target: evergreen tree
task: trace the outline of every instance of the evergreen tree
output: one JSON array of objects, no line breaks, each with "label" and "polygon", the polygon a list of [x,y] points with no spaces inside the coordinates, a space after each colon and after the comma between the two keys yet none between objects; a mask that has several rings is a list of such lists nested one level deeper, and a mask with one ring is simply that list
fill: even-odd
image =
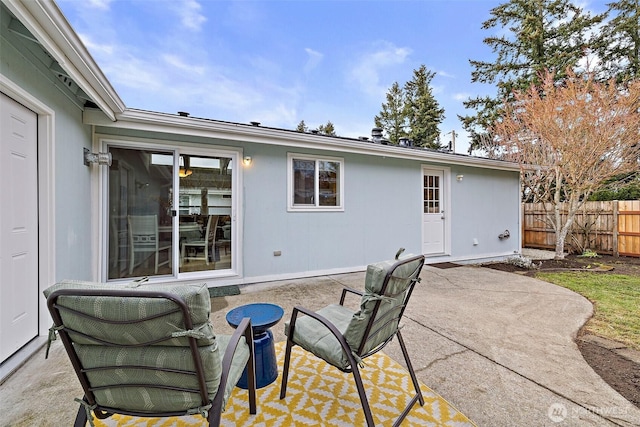
[{"label": "evergreen tree", "polygon": [[394,82],[392,86],[386,94],[386,103],[383,103],[381,112],[375,116],[374,121],[376,126],[382,128],[386,138],[394,145],[398,144],[400,138],[408,136],[406,129],[408,127],[407,118],[405,112],[405,93],[398,83]]},{"label": "evergreen tree", "polygon": [[296,129],[297,132],[301,132],[303,133],[308,132],[309,129],[308,128],[304,120],[301,120],[297,126]]},{"label": "evergreen tree", "polygon": [[409,127],[408,136],[416,146],[438,149],[442,148],[439,142],[439,126],[444,119],[444,109],[440,108],[438,103],[433,95],[430,84],[436,73],[428,70],[424,64],[418,69],[414,71],[413,79],[407,82],[404,89],[406,98],[405,107],[404,111],[408,121]]},{"label": "evergreen tree", "polygon": [[337,136],[335,131],[335,127],[331,121],[326,121],[328,122],[324,125],[320,125],[318,128],[318,132],[325,135],[332,136]]},{"label": "evergreen tree", "polygon": [[495,97],[486,96],[473,98],[464,102],[465,108],[477,110],[475,116],[460,116],[464,128],[471,134],[472,140],[471,149],[476,148],[493,139],[488,130],[494,122],[502,116],[503,101],[511,101],[513,90],[525,90],[532,85],[540,85],[540,75],[546,70],[551,71],[558,82],[565,79],[567,69],[576,69],[589,45],[590,30],[603,19],[602,15],[593,17],[575,5],[569,0],[511,0],[491,10],[491,17],[483,23],[482,29],[494,31],[500,29],[506,30],[505,34],[486,37],[483,42],[491,47],[496,56],[494,62],[469,60],[473,68],[471,81],[497,85],[497,93]]},{"label": "evergreen tree", "polygon": [[[327,124],[321,125],[317,128],[317,132],[313,131],[315,133],[332,136],[337,136],[334,125],[331,121],[327,121]],[[310,132],[310,131],[304,120],[301,120],[297,126],[295,131],[305,133]]]},{"label": "evergreen tree", "polygon": [[600,59],[603,73],[602,78],[607,79],[614,77],[619,81],[627,81],[640,78],[640,0],[620,0],[608,4],[609,8],[607,15],[611,18],[604,26],[595,49]]}]

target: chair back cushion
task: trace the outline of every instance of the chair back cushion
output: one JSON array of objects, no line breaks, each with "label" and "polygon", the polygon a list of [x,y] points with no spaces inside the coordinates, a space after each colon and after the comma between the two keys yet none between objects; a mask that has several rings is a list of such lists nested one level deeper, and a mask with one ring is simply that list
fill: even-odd
[{"label": "chair back cushion", "polygon": [[[190,346],[186,336],[172,337],[172,333],[179,336],[185,329],[182,313],[176,309],[176,304],[168,300],[159,298],[88,296],[62,296],[58,298],[58,305],[70,310],[61,309],[61,316],[66,327],[81,334],[73,334],[72,339],[78,344],[97,344],[96,339],[119,345],[133,345],[158,341],[150,345],[173,346]],[[168,292],[184,300],[189,309],[193,330],[202,333],[198,341],[199,346],[214,344],[215,335],[209,318],[211,310],[210,297],[207,286],[203,284],[198,286],[188,285],[143,285],[132,289]],[[117,285],[79,281],[63,281],[43,291],[46,298],[57,289],[100,290],[109,290],[120,289],[126,292],[127,288],[121,285]],[[117,326],[99,320],[120,322]],[[173,310],[173,313],[154,318],[156,316]],[[143,322],[138,322],[142,319],[148,319]],[[83,335],[95,338],[91,339]]]},{"label": "chair back cushion", "polygon": [[[172,347],[152,346],[125,349],[114,347],[75,344],[74,348],[84,369],[88,370],[86,374],[96,400],[100,406],[152,414],[167,411],[184,411],[202,406],[199,386],[192,354],[188,347]],[[220,383],[222,352],[217,344],[197,348],[202,361],[208,396],[211,400],[215,397]],[[191,391],[178,391],[178,389]]]},{"label": "chair back cushion", "polygon": [[[389,339],[396,333],[402,312],[406,303],[407,292],[419,275],[424,261],[424,257],[419,257],[409,254],[398,260],[388,260],[369,265],[366,272],[365,281],[365,293],[362,298],[359,311],[354,314],[344,335],[351,349],[362,357]],[[389,274],[388,282],[383,295],[381,292],[385,284],[385,280]],[[372,324],[369,334],[366,338],[365,333],[370,322]],[[372,317],[377,303],[380,303],[375,318]],[[367,340],[363,344],[363,339]]]},{"label": "chair back cushion", "polygon": [[[63,295],[58,297],[57,306],[66,331],[73,344],[73,348],[85,372],[97,403],[101,406],[152,414],[169,411],[184,411],[202,406],[195,363],[189,344],[188,335],[196,338],[198,352],[202,361],[203,372],[209,398],[213,399],[217,393],[222,371],[222,358],[228,341],[216,339],[210,319],[210,297],[206,285],[193,286],[185,285],[152,285],[140,286],[132,290],[163,291],[179,297],[186,303],[193,326],[191,331],[186,332],[182,313],[173,301],[162,298],[127,296],[124,286],[67,280],[44,291],[46,298],[58,289],[91,290],[120,289],[122,296],[83,296]],[[248,349],[242,359],[247,363]],[[119,322],[115,324],[100,321],[104,320]],[[105,346],[101,341],[111,343]]]}]

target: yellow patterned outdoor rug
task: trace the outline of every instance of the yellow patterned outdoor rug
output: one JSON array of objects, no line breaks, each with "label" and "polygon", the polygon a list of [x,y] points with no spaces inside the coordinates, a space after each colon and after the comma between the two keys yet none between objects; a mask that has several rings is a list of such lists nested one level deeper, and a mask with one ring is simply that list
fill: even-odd
[{"label": "yellow patterned outdoor rug", "polygon": [[[279,399],[281,375],[273,384],[257,390],[258,414],[249,415],[247,391],[236,387],[222,417],[221,425],[231,427],[348,426],[365,426],[365,421],[353,376],[342,372],[296,346],[292,352],[287,395],[283,401]],[[391,358],[380,352],[366,359],[366,367],[360,370],[376,425],[390,426],[408,403],[413,386],[408,372]],[[421,389],[426,403],[421,407],[417,402],[403,422],[402,426],[475,426],[470,420],[429,388],[421,384]],[[206,421],[200,416],[168,418],[139,418],[116,415],[106,420],[96,420],[96,426],[157,427],[191,427],[206,425]],[[284,355],[285,342],[275,344],[281,374]]]}]

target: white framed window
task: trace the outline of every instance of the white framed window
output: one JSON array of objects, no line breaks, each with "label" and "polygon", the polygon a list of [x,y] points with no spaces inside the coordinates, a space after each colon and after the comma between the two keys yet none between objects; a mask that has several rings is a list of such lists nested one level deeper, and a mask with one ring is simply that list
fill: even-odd
[{"label": "white framed window", "polygon": [[288,185],[287,191],[288,211],[344,211],[344,159],[340,158],[306,155],[289,153],[287,165]]}]

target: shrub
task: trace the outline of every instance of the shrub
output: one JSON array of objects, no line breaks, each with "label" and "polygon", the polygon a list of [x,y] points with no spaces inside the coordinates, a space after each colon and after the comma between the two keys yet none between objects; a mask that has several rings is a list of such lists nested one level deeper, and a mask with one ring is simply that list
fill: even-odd
[{"label": "shrub", "polygon": [[579,257],[590,258],[597,258],[601,256],[596,252],[590,249],[585,249]]}]

